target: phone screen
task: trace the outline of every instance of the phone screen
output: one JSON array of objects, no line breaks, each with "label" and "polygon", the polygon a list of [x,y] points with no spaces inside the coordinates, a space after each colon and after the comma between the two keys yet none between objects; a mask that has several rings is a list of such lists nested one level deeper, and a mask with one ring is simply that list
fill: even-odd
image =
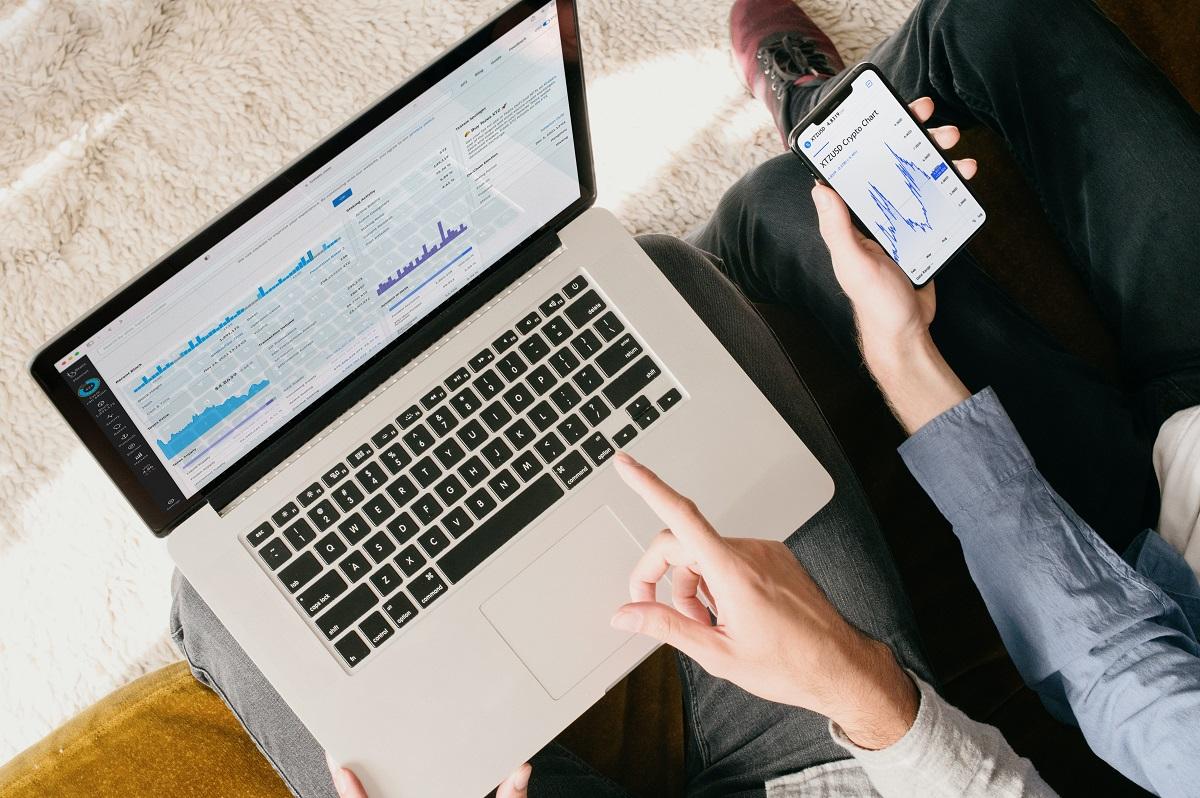
[{"label": "phone screen", "polygon": [[923,285],[982,225],[986,214],[959,177],[874,70],[866,69],[853,80],[850,93],[824,120],[808,125],[795,136],[795,146],[847,203],[877,241],[917,285]]}]

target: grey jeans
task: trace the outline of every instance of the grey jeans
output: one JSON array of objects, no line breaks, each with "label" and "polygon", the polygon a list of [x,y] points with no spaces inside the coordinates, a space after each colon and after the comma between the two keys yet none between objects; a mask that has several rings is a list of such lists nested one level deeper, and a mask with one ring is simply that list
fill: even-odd
[{"label": "grey jeans", "polygon": [[[911,613],[886,546],[860,486],[822,414],[786,354],[750,302],[723,275],[712,257],[675,238],[647,235],[638,240],[645,251],[832,475],[837,487],[833,501],[787,539],[788,546],[846,618],[868,634],[891,645],[901,663],[932,683],[919,643]],[[680,655],[689,796],[762,796],[765,781],[815,765],[847,757],[829,738],[826,719],[813,713],[761,700],[727,682],[710,676],[691,660]],[[199,680],[220,694],[291,788],[299,797],[315,798],[335,795],[321,748],[188,583],[176,575],[171,633]],[[551,745],[533,757],[532,798],[623,796],[625,790],[599,774],[561,746]],[[728,535],[753,531],[726,529]]]}]

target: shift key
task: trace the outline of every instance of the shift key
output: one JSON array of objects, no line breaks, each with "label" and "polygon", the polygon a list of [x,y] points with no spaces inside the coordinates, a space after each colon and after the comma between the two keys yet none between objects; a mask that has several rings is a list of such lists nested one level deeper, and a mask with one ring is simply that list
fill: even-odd
[{"label": "shift key", "polygon": [[317,620],[317,624],[328,639],[333,639],[346,629],[350,627],[378,603],[378,598],[365,581],[334,605]]},{"label": "shift key", "polygon": [[623,406],[661,374],[661,369],[648,354],[638,360],[618,377],[602,389],[606,398],[612,406],[618,408]]}]

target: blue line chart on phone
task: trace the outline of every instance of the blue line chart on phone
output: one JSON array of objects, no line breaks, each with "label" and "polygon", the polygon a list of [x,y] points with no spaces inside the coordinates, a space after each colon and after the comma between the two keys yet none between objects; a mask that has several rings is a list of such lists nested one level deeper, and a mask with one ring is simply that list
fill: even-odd
[{"label": "blue line chart on phone", "polygon": [[[883,240],[887,242],[892,258],[902,265],[900,240],[905,230],[915,233],[930,233],[934,228],[930,210],[931,200],[938,195],[936,178],[896,152],[889,143],[885,145],[895,160],[896,166],[910,195],[896,204],[879,187],[868,181],[869,195],[883,217],[883,221],[876,221],[874,225]],[[934,171],[937,176],[946,170],[943,164]],[[909,216],[905,212],[915,203],[916,207]]]}]

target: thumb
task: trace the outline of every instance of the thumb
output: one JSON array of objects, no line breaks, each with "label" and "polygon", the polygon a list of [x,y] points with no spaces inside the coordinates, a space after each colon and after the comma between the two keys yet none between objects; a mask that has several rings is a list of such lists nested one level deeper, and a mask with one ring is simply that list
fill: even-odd
[{"label": "thumb", "polygon": [[499,785],[496,792],[496,798],[528,798],[528,786],[532,771],[530,763],[524,763]]},{"label": "thumb", "polygon": [[701,664],[711,659],[717,634],[712,627],[685,616],[671,607],[655,602],[638,602],[623,605],[609,622],[615,629],[644,635],[670,645]]},{"label": "thumb", "polygon": [[848,210],[843,200],[834,190],[818,183],[812,190],[812,196],[818,215],[820,232],[835,263],[844,258],[861,251],[860,238],[857,231],[854,227]]}]

